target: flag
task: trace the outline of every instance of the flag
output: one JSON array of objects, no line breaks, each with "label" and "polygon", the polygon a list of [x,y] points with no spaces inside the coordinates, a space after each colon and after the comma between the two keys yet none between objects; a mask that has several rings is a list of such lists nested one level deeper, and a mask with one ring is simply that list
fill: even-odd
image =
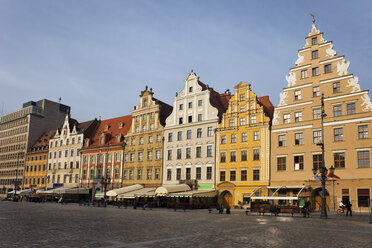
[{"label": "flag", "polygon": [[339,177],[333,173],[330,172],[328,175],[329,179],[330,178],[340,179],[340,177]]}]

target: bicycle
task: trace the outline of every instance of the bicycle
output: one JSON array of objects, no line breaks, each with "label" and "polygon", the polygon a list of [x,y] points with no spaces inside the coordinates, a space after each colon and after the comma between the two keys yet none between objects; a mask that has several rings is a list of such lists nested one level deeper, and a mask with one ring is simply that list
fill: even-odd
[{"label": "bicycle", "polygon": [[338,208],[337,211],[337,215],[342,216],[340,215],[345,215],[346,213],[346,208],[344,211],[342,208]]}]

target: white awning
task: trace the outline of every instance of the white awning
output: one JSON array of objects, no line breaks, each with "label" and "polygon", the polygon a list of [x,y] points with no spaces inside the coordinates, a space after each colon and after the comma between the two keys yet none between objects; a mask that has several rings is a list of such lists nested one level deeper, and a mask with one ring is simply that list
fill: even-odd
[{"label": "white awning", "polygon": [[196,190],[192,190],[184,192],[171,193],[167,196],[172,197],[212,197],[216,196],[217,193],[215,189],[200,189]]},{"label": "white awning", "polygon": [[144,188],[137,190],[122,194],[118,195],[117,198],[120,199],[134,199],[136,197],[151,197],[155,196],[155,189],[157,188]]},{"label": "white awning", "polygon": [[111,190],[106,192],[106,196],[110,196],[115,197],[121,194],[122,194],[133,191],[138,190],[143,188],[143,186],[139,184],[135,184],[133,185],[124,187],[116,189]]},{"label": "white awning", "polygon": [[166,196],[170,193],[182,192],[189,191],[192,189],[186,184],[179,184],[177,185],[164,185],[157,188],[155,192],[155,195],[160,196]]},{"label": "white awning", "polygon": [[89,189],[87,188],[70,188],[72,189],[67,189],[64,191],[65,192],[60,194],[89,194]]}]

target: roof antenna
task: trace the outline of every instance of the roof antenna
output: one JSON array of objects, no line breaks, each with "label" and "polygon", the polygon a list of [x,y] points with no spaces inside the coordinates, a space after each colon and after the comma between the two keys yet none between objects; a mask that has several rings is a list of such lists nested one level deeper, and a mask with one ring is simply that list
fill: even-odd
[{"label": "roof antenna", "polygon": [[101,121],[101,115],[99,115],[99,121]]},{"label": "roof antenna", "polygon": [[62,98],[60,96],[58,100],[59,100],[59,103],[61,103]]}]

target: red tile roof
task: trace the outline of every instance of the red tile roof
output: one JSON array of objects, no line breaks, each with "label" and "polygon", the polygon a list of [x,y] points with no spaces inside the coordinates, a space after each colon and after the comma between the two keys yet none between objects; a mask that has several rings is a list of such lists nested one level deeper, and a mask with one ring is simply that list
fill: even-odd
[{"label": "red tile roof", "polygon": [[269,118],[271,119],[273,118],[274,108],[274,107],[269,99],[269,96],[262,96],[257,98],[258,103],[263,106],[264,110],[264,111]]},{"label": "red tile roof", "polygon": [[49,143],[50,137],[51,139],[54,135],[56,131],[54,130],[52,131],[44,132],[38,139],[30,149],[30,151],[38,151],[38,148],[43,148],[42,151],[48,150]]},{"label": "red tile roof", "polygon": [[[125,116],[104,120],[99,120],[97,127],[94,131],[90,137],[88,137],[89,141],[89,145],[85,147],[85,141],[84,143],[83,150],[86,149],[96,148],[103,147],[119,145],[123,145],[124,141],[124,135],[126,135],[130,128],[132,121],[132,116],[130,115]],[[102,135],[106,135],[105,143],[100,145],[100,138]],[[118,143],[117,138],[120,135],[120,140]],[[122,123],[122,127],[120,127],[120,123]]]}]

